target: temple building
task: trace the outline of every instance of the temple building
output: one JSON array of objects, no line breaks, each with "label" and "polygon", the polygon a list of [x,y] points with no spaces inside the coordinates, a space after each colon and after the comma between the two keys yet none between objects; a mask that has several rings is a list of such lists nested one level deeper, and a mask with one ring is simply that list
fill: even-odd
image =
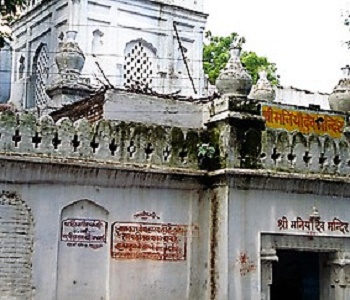
[{"label": "temple building", "polygon": [[12,27],[14,39],[13,44],[11,102],[26,109],[38,106],[44,109],[50,99],[45,90],[54,83],[59,72],[55,62],[57,53],[66,42],[77,42],[85,58],[85,63],[80,80],[87,85],[97,85],[96,76],[100,77],[101,69],[115,87],[130,87],[142,85],[159,92],[166,93],[178,92],[184,95],[196,95],[200,98],[204,93],[204,77],[201,61],[204,29],[207,15],[203,13],[203,0],[145,1],[113,1],[109,0],[87,1],[74,1],[61,0],[57,1],[30,1],[26,12]]},{"label": "temple building", "polygon": [[[14,24],[14,41],[0,52],[0,66],[9,70],[12,78],[0,79],[10,83],[11,91],[0,84],[1,99],[0,114],[0,299],[35,300],[179,299],[310,300],[350,300],[350,123],[350,68],[345,66],[343,76],[331,95],[310,93],[292,88],[273,88],[262,71],[256,85],[240,62],[241,45],[236,41],[231,46],[230,59],[216,82],[217,94],[208,97],[200,59],[206,18],[201,1],[105,0],[31,1],[28,11]],[[297,96],[306,94],[310,101],[300,101]]]}]

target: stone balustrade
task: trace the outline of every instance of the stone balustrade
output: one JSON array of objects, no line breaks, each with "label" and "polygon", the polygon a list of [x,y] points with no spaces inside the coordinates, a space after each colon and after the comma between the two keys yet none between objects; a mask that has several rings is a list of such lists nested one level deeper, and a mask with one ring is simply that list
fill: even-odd
[{"label": "stone balustrade", "polygon": [[290,172],[333,174],[344,175],[350,175],[350,136],[348,133],[346,115],[336,112],[315,110],[311,109],[299,109],[277,105],[273,106],[262,106],[262,114],[265,118],[266,130],[263,134],[262,139],[262,151],[259,158],[263,168],[282,170]]},{"label": "stone balustrade", "polygon": [[[253,111],[251,116],[254,120],[250,125],[249,116],[245,113],[236,111],[235,117],[243,116],[244,126],[240,123],[229,126],[209,126],[208,131],[167,126],[152,126],[141,124],[102,120],[92,124],[84,119],[73,122],[64,117],[55,123],[49,115],[37,119],[34,115],[27,113],[16,114],[8,111],[0,113],[0,155],[18,155],[22,156],[93,161],[107,163],[116,163],[160,166],[166,168],[179,168],[195,170],[202,169],[212,170],[225,168],[262,169],[292,173],[313,174],[322,174],[342,176],[350,176],[350,136],[345,115],[324,112],[302,111],[308,118],[316,116],[325,122],[339,121],[342,126],[330,132],[312,131],[288,130],[282,126],[272,126],[262,108],[262,116],[258,117],[258,111]],[[200,153],[209,145],[216,150],[211,157],[202,158]]]},{"label": "stone balustrade", "polygon": [[[347,115],[339,112],[327,111],[316,109],[265,103],[253,101],[254,102],[242,102],[241,106],[235,106],[233,110],[242,111],[237,115],[246,116],[249,124],[237,127],[237,134],[240,138],[236,138],[238,144],[235,148],[235,152],[228,153],[231,163],[228,167],[257,168],[292,173],[340,175],[346,176],[350,175],[350,131],[348,126]],[[259,128],[256,123],[261,123]]]},{"label": "stone balustrade", "polygon": [[262,168],[289,172],[309,174],[316,173],[342,175],[350,175],[350,138],[345,134],[338,139],[327,136],[318,136],[314,134],[303,134],[299,132],[288,132],[281,130],[272,130],[268,129],[264,135],[264,140],[261,154],[259,158]]},{"label": "stone balustrade", "polygon": [[161,165],[165,167],[195,169],[199,169],[198,148],[201,142],[207,140],[204,132],[163,126],[147,126],[136,123],[115,122],[103,120],[92,124],[84,119],[72,123],[68,118],[63,118],[55,123],[49,115],[38,119],[33,115],[28,113],[22,114],[15,114],[11,112],[2,112],[0,116],[0,155],[18,155],[31,157],[57,158],[99,161],[106,163],[124,163],[150,165]]}]

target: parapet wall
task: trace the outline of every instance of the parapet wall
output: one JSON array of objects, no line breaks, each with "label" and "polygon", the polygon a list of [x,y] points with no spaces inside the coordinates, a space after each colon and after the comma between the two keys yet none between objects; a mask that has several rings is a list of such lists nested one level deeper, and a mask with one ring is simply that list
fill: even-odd
[{"label": "parapet wall", "polygon": [[153,165],[161,165],[165,167],[198,169],[198,145],[208,139],[205,133],[196,130],[162,126],[147,126],[140,124],[108,121],[104,120],[91,124],[87,120],[82,119],[73,123],[67,118],[63,118],[55,123],[49,115],[38,119],[31,114],[15,114],[11,112],[2,112],[0,116],[0,155],[18,155],[32,157],[57,158],[98,161],[112,163],[123,163]]},{"label": "parapet wall", "polygon": [[346,175],[350,175],[350,136],[348,133],[346,115],[340,113],[325,111],[292,109],[292,107],[267,105],[262,107],[262,114],[265,118],[266,130],[263,134],[262,141],[262,151],[260,157],[262,167],[266,169],[281,170],[298,173],[312,173]]},{"label": "parapet wall", "polygon": [[264,136],[265,140],[261,154],[260,159],[262,167],[266,169],[286,171],[290,173],[299,173],[310,174],[315,173],[337,175],[350,175],[350,157],[349,152],[350,148],[348,139],[333,139],[327,136],[305,135],[296,132],[292,133],[283,131],[268,130]]},{"label": "parapet wall", "polygon": [[136,165],[143,167],[157,166],[163,168],[172,168],[194,170],[214,170],[227,168],[250,169],[261,169],[293,173],[350,176],[350,132],[346,115],[340,113],[307,109],[248,101],[232,108],[237,110],[229,117],[227,125],[212,123],[207,130],[182,128],[170,126],[155,126],[126,122],[102,120],[91,124],[85,118],[74,122],[65,117],[55,123],[49,115],[38,119],[31,114],[17,114],[10,112],[0,113],[0,155],[20,156],[96,162],[111,164],[116,163]]}]

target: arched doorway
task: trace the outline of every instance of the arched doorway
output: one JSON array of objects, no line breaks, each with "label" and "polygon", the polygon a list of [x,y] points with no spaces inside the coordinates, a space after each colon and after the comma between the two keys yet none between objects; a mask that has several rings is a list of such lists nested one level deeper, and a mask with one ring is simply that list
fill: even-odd
[{"label": "arched doorway", "polygon": [[293,234],[261,234],[261,249],[260,253],[261,263],[261,299],[268,300],[284,299],[303,300],[347,300],[350,295],[350,281],[346,278],[350,278],[350,237],[291,235]]}]

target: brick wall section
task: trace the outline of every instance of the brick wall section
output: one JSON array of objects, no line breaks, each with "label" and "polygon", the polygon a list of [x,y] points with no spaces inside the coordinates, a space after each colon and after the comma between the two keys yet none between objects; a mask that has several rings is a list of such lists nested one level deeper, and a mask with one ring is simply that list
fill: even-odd
[{"label": "brick wall section", "polygon": [[105,98],[105,91],[104,91],[90,97],[65,106],[59,110],[55,111],[50,114],[54,121],[58,121],[60,119],[64,117],[68,117],[72,121],[74,122],[80,119],[84,118],[88,120],[88,121],[92,123],[102,119],[103,115],[103,106]]},{"label": "brick wall section", "polygon": [[31,262],[33,250],[33,221],[31,213],[28,208],[14,192],[0,192],[0,300],[27,300],[32,299],[32,264]]}]

